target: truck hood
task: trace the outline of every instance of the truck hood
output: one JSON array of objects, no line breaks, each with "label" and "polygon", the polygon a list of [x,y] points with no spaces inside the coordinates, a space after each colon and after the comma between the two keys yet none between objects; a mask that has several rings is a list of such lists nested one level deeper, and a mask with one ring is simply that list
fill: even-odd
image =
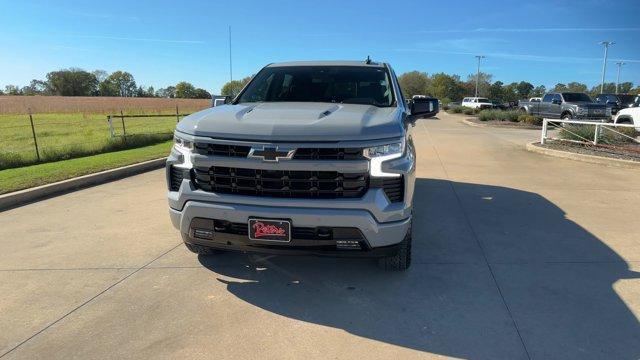
[{"label": "truck hood", "polygon": [[314,141],[320,142],[358,140],[373,140],[403,136],[403,125],[401,121],[401,110],[396,107],[386,107],[382,108],[369,105],[320,103],[284,102],[276,103],[259,103],[218,106],[189,115],[179,122],[176,129],[181,132],[197,136],[225,139],[271,141],[293,141],[297,142]]}]

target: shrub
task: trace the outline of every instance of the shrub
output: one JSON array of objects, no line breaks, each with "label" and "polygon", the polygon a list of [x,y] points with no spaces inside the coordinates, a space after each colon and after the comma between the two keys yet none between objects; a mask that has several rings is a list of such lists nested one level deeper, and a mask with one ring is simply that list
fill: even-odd
[{"label": "shrub", "polygon": [[475,110],[473,108],[465,107],[464,106],[463,113],[466,115],[473,115],[475,114]]},{"label": "shrub", "polygon": [[497,110],[494,110],[486,109],[479,112],[478,117],[480,121],[485,121],[496,120],[497,118]]},{"label": "shrub", "polygon": [[517,122],[520,114],[518,111],[512,110],[506,111],[495,109],[486,109],[479,112],[479,120],[484,121],[489,121],[493,120],[500,121],[506,121]]},{"label": "shrub", "polygon": [[[563,139],[579,141],[594,141],[595,127],[594,125],[572,125],[566,125],[559,131],[559,137]],[[607,129],[603,129],[598,138],[600,142],[610,144],[623,144],[632,142],[634,141],[625,136],[618,134],[619,133],[636,138],[640,135],[634,128],[623,128],[613,128],[617,133]]]},{"label": "shrub", "polygon": [[458,114],[463,112],[464,109],[465,108],[459,105],[454,105],[449,108],[449,112],[451,113]]},{"label": "shrub", "polygon": [[518,122],[525,123],[531,125],[541,126],[543,122],[543,118],[530,115],[523,114],[518,116]]}]

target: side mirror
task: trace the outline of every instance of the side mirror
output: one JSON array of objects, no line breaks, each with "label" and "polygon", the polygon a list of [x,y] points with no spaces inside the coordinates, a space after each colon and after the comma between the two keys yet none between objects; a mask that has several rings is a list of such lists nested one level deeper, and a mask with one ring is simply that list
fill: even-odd
[{"label": "side mirror", "polygon": [[434,98],[424,97],[421,97],[412,99],[410,105],[411,114],[408,119],[413,122],[420,118],[427,118],[434,117],[439,111],[439,103],[438,99]]},{"label": "side mirror", "polygon": [[557,105],[561,104],[561,101],[558,99],[552,99],[552,104],[556,104]]}]

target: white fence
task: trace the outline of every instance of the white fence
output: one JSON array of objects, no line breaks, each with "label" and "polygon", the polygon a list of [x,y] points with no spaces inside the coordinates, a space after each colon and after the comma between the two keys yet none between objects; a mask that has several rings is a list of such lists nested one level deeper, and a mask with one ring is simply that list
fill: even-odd
[{"label": "white fence", "polygon": [[543,118],[542,131],[540,143],[545,144],[546,140],[556,140],[573,141],[569,140],[550,137],[548,131],[550,125],[557,128],[563,127],[559,124],[589,125],[594,126],[594,136],[593,140],[588,139],[564,127],[563,130],[587,142],[590,142],[597,146],[600,137],[602,136],[604,130],[613,132],[624,137],[628,138],[636,143],[640,143],[638,139],[632,137],[615,130],[615,128],[633,128],[638,126],[631,124],[618,124],[606,122],[608,119],[593,120],[587,121],[571,120],[553,119]]}]

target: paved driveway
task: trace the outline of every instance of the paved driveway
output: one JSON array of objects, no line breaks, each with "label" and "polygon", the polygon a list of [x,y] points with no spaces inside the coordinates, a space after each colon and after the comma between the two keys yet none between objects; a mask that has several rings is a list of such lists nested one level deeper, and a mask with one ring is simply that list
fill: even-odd
[{"label": "paved driveway", "polygon": [[448,357],[482,359],[640,359],[640,172],[547,157],[524,151],[524,142],[537,137],[537,131],[467,127],[458,118],[442,113],[439,119],[419,121],[415,138],[419,154],[414,236],[414,264],[407,273],[383,273],[369,260],[265,256],[233,254],[199,258],[185,250],[168,220],[163,171],[156,171],[65,195],[0,213],[0,355],[7,359],[134,358],[228,358],[251,359],[278,358],[339,358],[370,359]]}]

